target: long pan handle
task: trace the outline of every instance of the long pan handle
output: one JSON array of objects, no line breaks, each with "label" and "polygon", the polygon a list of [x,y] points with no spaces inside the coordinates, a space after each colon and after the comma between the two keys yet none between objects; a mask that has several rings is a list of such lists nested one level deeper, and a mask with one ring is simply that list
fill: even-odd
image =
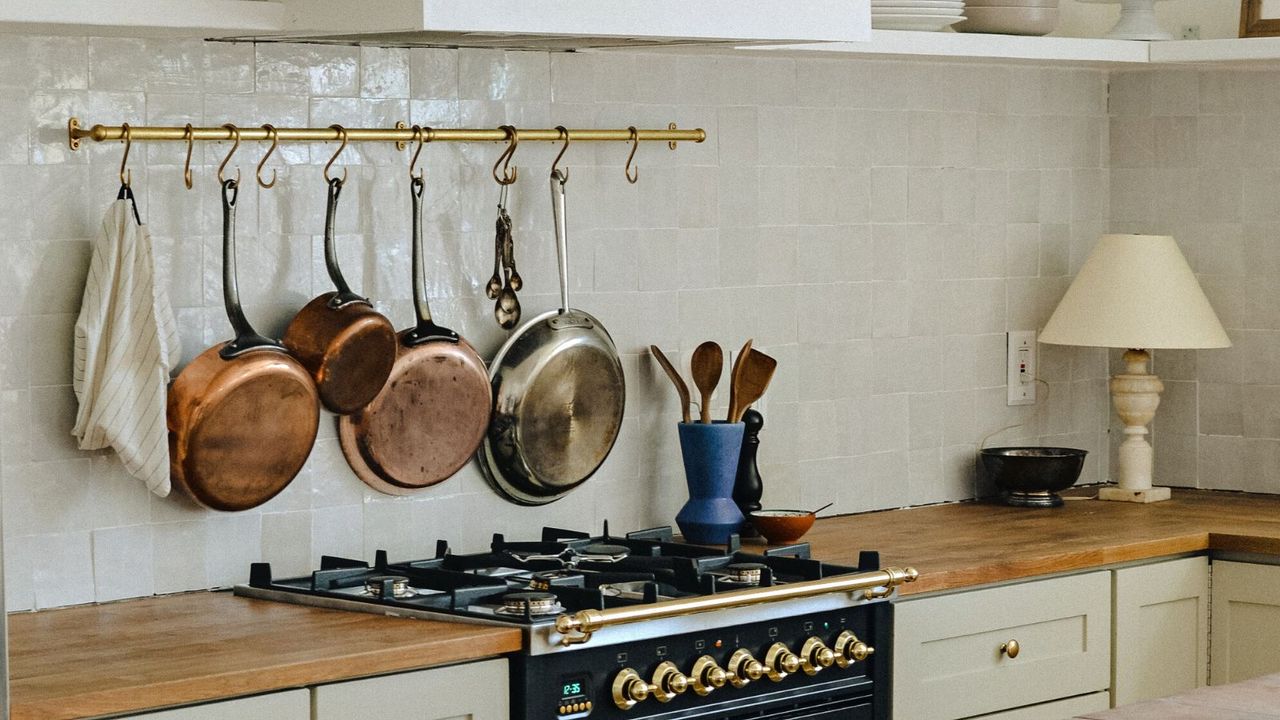
[{"label": "long pan handle", "polygon": [[367,299],[354,293],[350,288],[341,271],[337,256],[335,235],[336,213],[339,196],[344,183],[340,176],[329,179],[328,187],[326,215],[324,233],[324,250],[326,270],[337,291],[333,298],[328,302],[331,308],[339,308],[354,302],[369,304]]},{"label": "long pan handle", "polygon": [[556,236],[556,247],[558,264],[562,314],[569,313],[568,278],[567,234],[565,208],[565,195],[564,186],[567,181],[567,177],[562,170],[556,169],[551,172],[551,183],[552,205]]},{"label": "long pan handle", "polygon": [[863,599],[874,599],[887,596],[894,586],[915,581],[919,575],[914,567],[899,568],[891,567],[877,571],[852,575],[840,575],[816,580],[785,584],[764,588],[753,588],[710,595],[686,597],[650,605],[640,605],[611,608],[603,610],[589,609],[558,616],[555,622],[556,631],[561,634],[561,644],[568,645],[588,642],[594,632],[615,625],[682,616],[698,613],[786,600],[798,599],[839,592],[864,592]]},{"label": "long pan handle", "polygon": [[236,336],[218,352],[223,359],[230,359],[246,352],[258,349],[285,350],[281,344],[257,333],[247,319],[243,311],[238,291],[235,243],[235,208],[238,197],[239,187],[236,180],[229,178],[222,184],[223,216],[223,293],[226,312]]},{"label": "long pan handle", "polygon": [[411,347],[432,340],[444,340],[457,343],[460,339],[456,332],[433,323],[427,297],[425,278],[425,256],[422,235],[422,200],[425,187],[424,179],[420,176],[412,176],[411,183],[412,209],[412,256],[413,272],[412,283],[417,321],[416,326],[404,336],[404,344]]}]

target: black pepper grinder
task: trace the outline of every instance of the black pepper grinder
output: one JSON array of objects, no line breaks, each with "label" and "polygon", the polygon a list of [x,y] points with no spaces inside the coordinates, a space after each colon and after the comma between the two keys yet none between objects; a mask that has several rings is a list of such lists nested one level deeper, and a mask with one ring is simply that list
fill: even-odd
[{"label": "black pepper grinder", "polygon": [[[757,453],[759,446],[759,432],[763,428],[764,420],[762,414],[754,409],[747,409],[741,417],[745,425],[744,437],[739,459],[732,496],[744,516],[749,517],[751,512],[761,509],[760,501],[763,491],[763,486],[757,463]],[[740,534],[744,537],[755,537],[759,534],[748,520],[744,525]]]}]

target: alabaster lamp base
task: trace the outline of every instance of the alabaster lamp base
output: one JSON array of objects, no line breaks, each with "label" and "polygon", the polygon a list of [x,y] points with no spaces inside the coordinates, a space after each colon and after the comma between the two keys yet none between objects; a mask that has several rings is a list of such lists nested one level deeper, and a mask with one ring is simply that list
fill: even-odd
[{"label": "alabaster lamp base", "polygon": [[1119,485],[1102,488],[1099,493],[1100,500],[1150,503],[1171,499],[1169,487],[1153,487],[1152,481],[1154,458],[1153,448],[1147,440],[1148,426],[1154,418],[1164,387],[1158,377],[1148,372],[1150,355],[1146,350],[1129,350],[1124,354],[1125,372],[1115,375],[1110,382],[1112,401],[1124,425],[1125,440],[1120,444],[1116,477]]}]

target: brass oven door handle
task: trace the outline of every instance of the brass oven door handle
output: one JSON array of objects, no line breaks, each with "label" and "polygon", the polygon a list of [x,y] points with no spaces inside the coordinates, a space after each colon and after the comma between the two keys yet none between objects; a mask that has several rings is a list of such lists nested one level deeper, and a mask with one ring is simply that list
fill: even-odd
[{"label": "brass oven door handle", "polygon": [[880,588],[884,588],[885,592],[877,592],[873,597],[885,597],[895,586],[915,581],[919,575],[914,567],[898,568],[893,567],[871,572],[829,577],[816,580],[727,592],[713,595],[682,598],[649,605],[631,606],[601,610],[589,609],[558,616],[555,622],[555,629],[561,636],[560,643],[565,646],[588,642],[595,631],[615,625],[683,616],[698,613],[786,600],[799,599],[840,592],[852,593]]}]

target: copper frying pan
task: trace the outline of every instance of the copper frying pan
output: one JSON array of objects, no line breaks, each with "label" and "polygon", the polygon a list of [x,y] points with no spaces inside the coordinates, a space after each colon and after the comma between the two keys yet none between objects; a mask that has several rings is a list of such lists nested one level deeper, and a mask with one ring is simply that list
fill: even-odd
[{"label": "copper frying pan", "polygon": [[426,297],[421,225],[423,178],[411,175],[413,216],[413,287],[417,325],[399,333],[399,347],[389,380],[377,397],[361,411],[340,418],[339,435],[345,457],[358,476],[374,489],[390,494],[407,494],[436,484],[452,476],[471,458],[483,438],[489,421],[492,393],[485,364],[473,347],[456,333],[433,322]]},{"label": "copper frying pan", "polygon": [[240,511],[263,504],[285,488],[303,467],[317,434],[319,415],[318,394],[309,372],[277,342],[257,334],[247,320],[240,304],[236,279],[234,216],[239,187],[233,178],[222,183],[223,213],[223,293],[227,314],[236,335],[232,341],[207,349],[186,366],[169,388],[167,408],[172,480],[200,505],[217,510]]},{"label": "copper frying pan", "polygon": [[334,235],[337,202],[344,182],[340,177],[328,179],[328,197],[325,228],[325,261],[328,274],[336,289],[315,298],[299,311],[284,333],[283,343],[312,375],[322,404],[332,412],[343,415],[357,411],[373,400],[388,379],[396,356],[396,333],[389,320],[374,309],[368,300],[351,291],[344,278],[338,263]]}]

